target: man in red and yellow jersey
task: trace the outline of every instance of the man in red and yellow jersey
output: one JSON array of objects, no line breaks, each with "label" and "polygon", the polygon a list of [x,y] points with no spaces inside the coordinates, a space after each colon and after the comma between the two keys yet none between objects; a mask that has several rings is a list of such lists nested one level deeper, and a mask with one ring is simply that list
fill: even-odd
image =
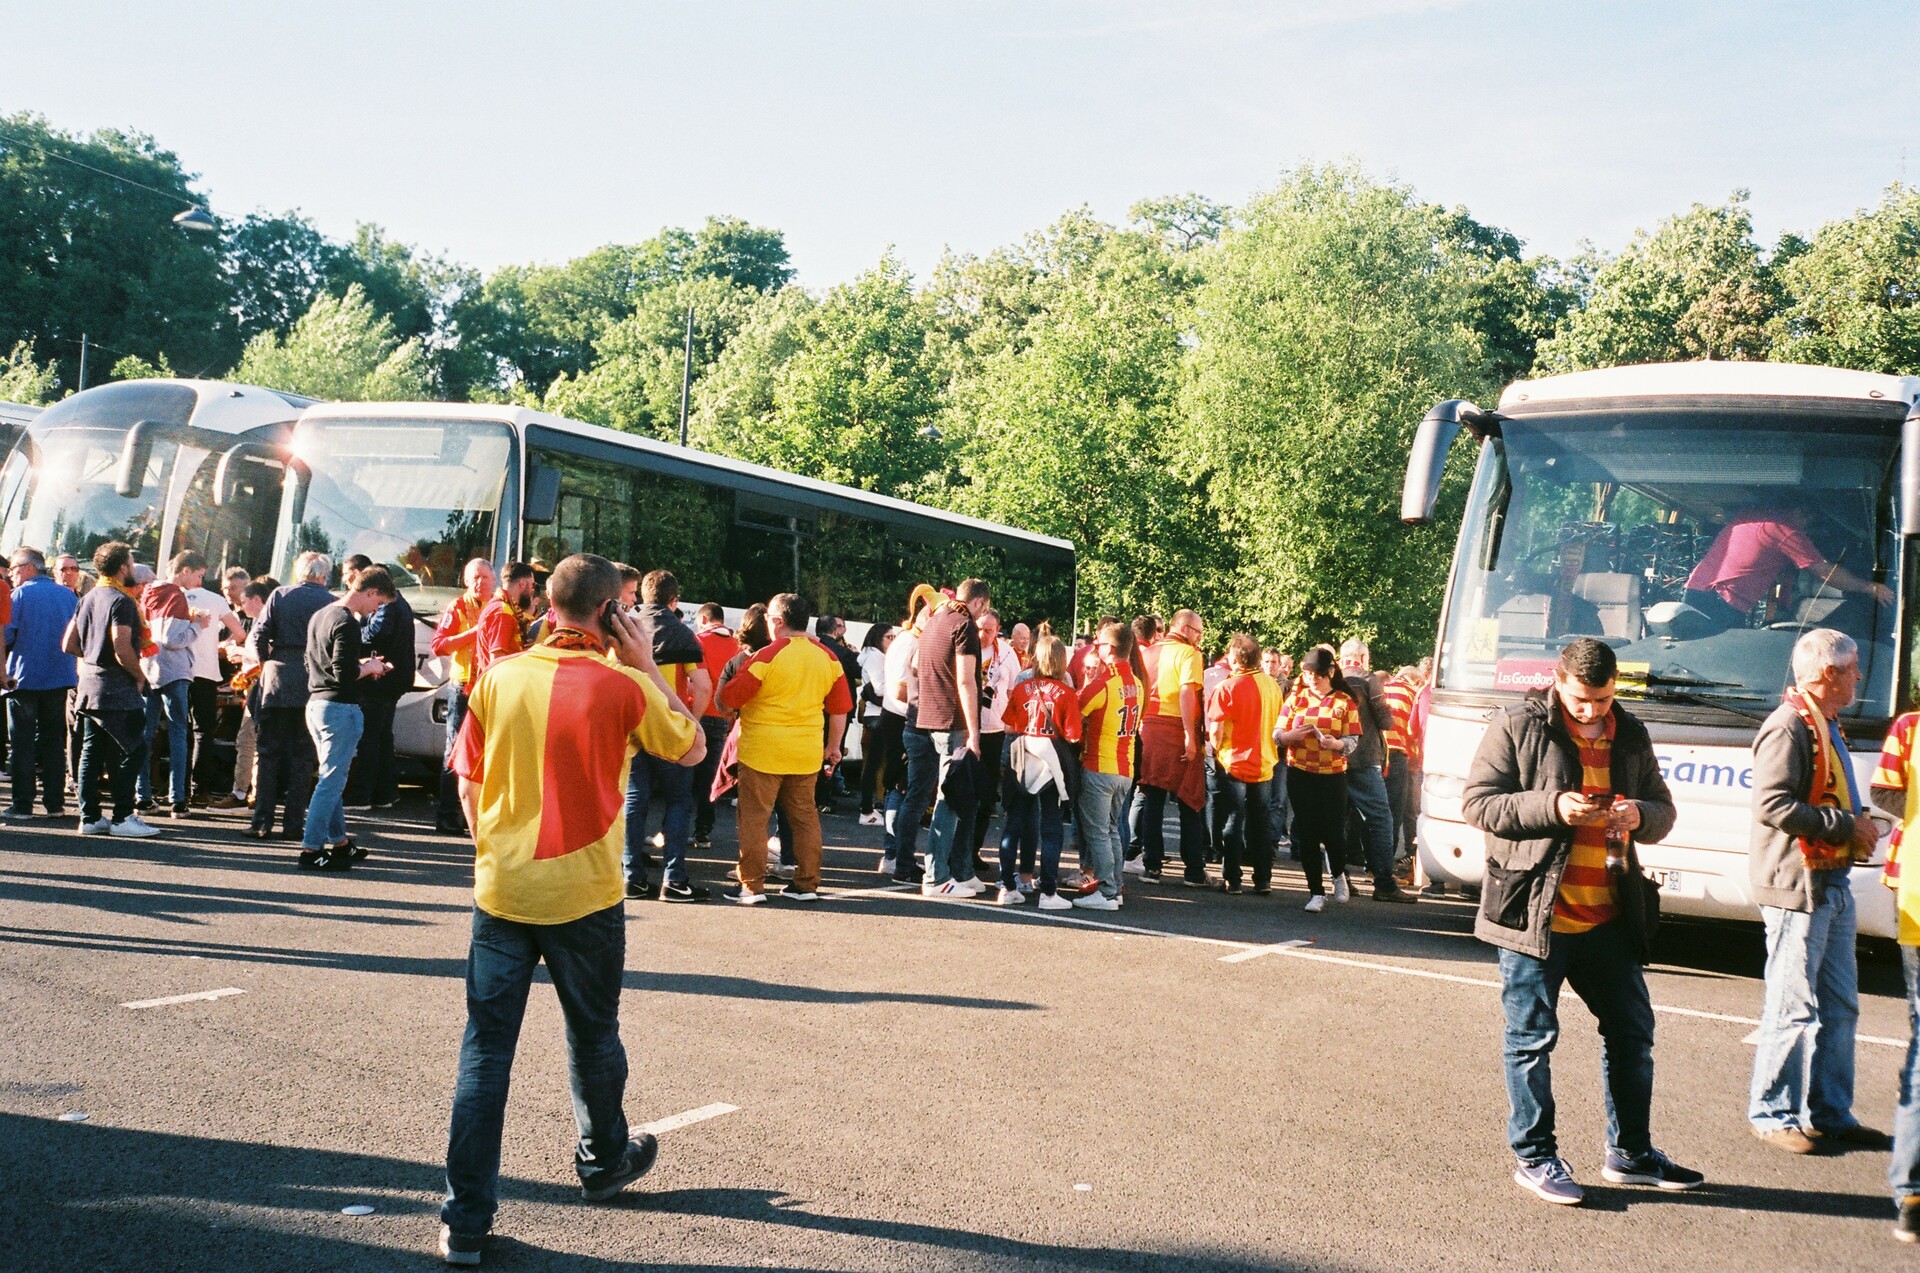
[{"label": "man in red and yellow jersey", "polygon": [[1141,716],[1141,690],[1132,668],[1133,643],[1131,630],[1112,618],[1097,630],[1092,647],[1098,660],[1078,692],[1083,725],[1082,775],[1077,817],[1078,832],[1085,847],[1089,872],[1098,880],[1098,891],[1075,898],[1075,904],[1091,909],[1117,909],[1120,904],[1124,853],[1124,805],[1134,777],[1134,749]]},{"label": "man in red and yellow jersey", "polygon": [[1896,719],[1889,733],[1871,783],[1873,805],[1896,820],[1882,876],[1883,883],[1895,892],[1898,921],[1897,933],[1910,1019],[1910,1041],[1903,1063],[1895,1116],[1891,1166],[1888,1174],[1896,1207],[1895,1237],[1904,1242],[1920,1241],[1920,850],[1913,850],[1916,859],[1910,867],[1902,864],[1909,844],[1920,844],[1920,731],[1920,713],[1908,712]]},{"label": "man in red and yellow jersey", "polygon": [[467,831],[459,804],[457,779],[452,770],[453,749],[468,709],[468,690],[474,675],[474,649],[478,633],[478,619],[497,588],[495,572],[487,561],[476,558],[466,564],[464,575],[467,591],[442,611],[430,642],[431,653],[449,661],[449,682],[452,693],[446,723],[445,743],[436,824],[441,833],[466,836]]},{"label": "man in red and yellow jersey", "polygon": [[1558,1153],[1549,1059],[1559,1035],[1559,992],[1569,984],[1594,1014],[1603,1040],[1609,1143],[1601,1175],[1610,1182],[1689,1190],[1703,1182],[1700,1173],[1681,1167],[1652,1145],[1650,1129],[1655,1021],[1641,967],[1639,935],[1628,931],[1607,865],[1607,835],[1611,829],[1625,844],[1625,871],[1638,875],[1632,841],[1657,842],[1671,830],[1676,812],[1645,726],[1615,702],[1616,658],[1610,646],[1582,637],[1562,649],[1552,686],[1501,712],[1490,722],[1471,766],[1462,801],[1465,821],[1486,833],[1487,867],[1475,935],[1500,948],[1510,1143],[1516,1158],[1515,1183],[1545,1201],[1572,1206],[1585,1196]]},{"label": "man in red and yellow jersey", "polygon": [[[731,727],[731,720],[711,694],[700,721],[707,740],[708,756],[695,771],[693,777],[695,804],[693,843],[697,849],[710,848],[715,817],[711,790],[726,737]],[[694,632],[702,650],[704,666],[711,686],[718,686],[723,669],[740,650],[740,642],[726,624],[724,607],[709,601],[696,612]]]},{"label": "man in red and yellow jersey", "polygon": [[1192,887],[1204,887],[1208,838],[1205,816],[1206,783],[1204,762],[1202,620],[1196,612],[1183,609],[1175,613],[1165,635],[1149,649],[1145,713],[1141,737],[1140,779],[1131,811],[1133,838],[1145,853],[1145,879],[1159,881],[1164,857],[1163,816],[1168,796],[1175,797],[1179,807],[1183,882]]},{"label": "man in red and yellow jersey", "polygon": [[[637,754],[632,765],[626,801],[627,851],[623,861],[628,897],[673,902],[695,902],[707,899],[707,889],[692,883],[688,865],[695,812],[694,771]],[[649,641],[654,660],[671,691],[699,718],[711,705],[712,683],[704,665],[705,651],[678,611],[679,581],[669,570],[657,569],[645,574],[638,585],[639,607],[633,613]],[[656,798],[662,805],[661,881],[657,886],[647,880],[645,842],[649,807]]]},{"label": "man in red and yellow jersey", "polygon": [[502,572],[499,590],[480,613],[474,645],[474,673],[476,677],[484,673],[494,662],[524,650],[536,625],[528,612],[535,594],[535,570],[530,564],[515,561],[508,564]]},{"label": "man in red and yellow jersey", "polygon": [[764,900],[764,836],[776,802],[786,814],[793,836],[796,875],[781,896],[800,901],[817,901],[823,836],[813,793],[816,775],[840,763],[842,735],[854,701],[839,659],[805,632],[812,616],[805,598],[790,592],[773,597],[766,612],[773,641],[745,664],[720,693],[723,707],[739,712],[738,777],[739,883],[723,895],[748,906]]},{"label": "man in red and yellow jersey", "polygon": [[1274,738],[1284,694],[1278,684],[1258,667],[1262,650],[1250,635],[1239,632],[1230,639],[1227,652],[1228,674],[1215,688],[1208,702],[1207,718],[1218,771],[1216,797],[1224,806],[1221,837],[1222,869],[1225,892],[1240,893],[1243,858],[1250,863],[1254,893],[1264,896],[1270,893],[1275,839],[1268,800],[1269,785],[1279,758]]},{"label": "man in red and yellow jersey", "polygon": [[580,1132],[575,1167],[588,1200],[607,1199],[650,1169],[658,1146],[649,1133],[632,1139],[621,1104],[627,1067],[618,1021],[625,943],[620,857],[624,840],[623,794],[630,758],[639,751],[690,767],[704,755],[704,739],[690,711],[670,695],[638,626],[606,604],[618,594],[619,575],[604,558],[577,554],[559,563],[550,580],[556,627],[550,639],[519,657],[499,661],[477,677],[453,760],[475,844],[475,903],[465,989],[468,1011],[449,1135],[441,1249],[451,1262],[477,1263],[494,1218],[508,1077],[535,968],[545,962],[566,1022]]},{"label": "man in red and yellow jersey", "polygon": [[1406,665],[1384,682],[1383,692],[1391,718],[1391,725],[1385,732],[1387,764],[1384,774],[1396,832],[1395,860],[1413,855],[1423,759],[1422,751],[1424,720],[1419,714],[1420,697],[1423,686],[1418,669]]}]

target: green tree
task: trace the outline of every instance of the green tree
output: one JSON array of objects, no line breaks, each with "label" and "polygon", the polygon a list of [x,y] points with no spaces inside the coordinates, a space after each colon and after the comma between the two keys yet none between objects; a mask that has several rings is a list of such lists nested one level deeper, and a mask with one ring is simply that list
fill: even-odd
[{"label": "green tree", "polygon": [[177,374],[171,366],[163,352],[154,363],[136,356],[125,357],[114,363],[110,377],[115,381],[139,379],[174,378]]},{"label": "green tree", "polygon": [[1739,191],[1717,208],[1696,204],[1686,213],[1664,220],[1651,235],[1642,230],[1619,256],[1609,259],[1590,254],[1575,267],[1591,275],[1590,295],[1538,349],[1538,370],[1549,373],[1662,361],[1765,358],[1769,347],[1769,324],[1782,301],[1778,284],[1753,235],[1746,191]]},{"label": "green tree", "polygon": [[1474,296],[1477,262],[1463,259],[1449,214],[1398,186],[1377,184],[1353,168],[1295,170],[1275,191],[1255,199],[1209,259],[1197,298],[1176,465],[1204,490],[1218,518],[1222,559],[1231,575],[1214,588],[1221,601],[1209,618],[1217,628],[1240,626],[1292,648],[1353,633],[1375,639],[1383,659],[1411,657],[1428,647],[1451,543],[1438,529],[1399,526],[1397,512],[1406,449],[1420,415],[1438,398],[1482,395],[1491,389]]},{"label": "green tree", "polygon": [[1167,247],[1180,253],[1216,244],[1233,219],[1231,209],[1196,193],[1144,200],[1134,203],[1128,214],[1136,224],[1159,236]]},{"label": "green tree", "polygon": [[253,338],[232,374],[236,380],[316,397],[349,401],[415,400],[431,396],[432,372],[418,338],[401,339],[389,318],[377,312],[358,285],[351,285],[341,299],[321,294],[283,339],[267,331]]},{"label": "green tree", "polygon": [[310,221],[294,212],[274,217],[254,212],[227,232],[224,247],[224,262],[235,323],[242,340],[249,341],[264,331],[285,334],[327,286],[342,266],[347,250],[322,234]]},{"label": "green tree", "polygon": [[36,360],[32,341],[18,341],[0,364],[0,401],[10,402],[33,406],[44,405],[54,400],[60,381],[53,363],[41,364]]},{"label": "green tree", "polygon": [[230,362],[239,350],[220,266],[218,237],[172,225],[171,216],[203,201],[176,157],[145,135],[103,129],[85,137],[58,131],[36,114],[0,115],[0,347],[31,339],[53,360],[62,384],[76,384],[81,336],[117,354],[166,355],[176,364],[197,374],[215,373]]},{"label": "green tree", "polygon": [[1825,226],[1801,250],[1776,254],[1777,270],[1784,291],[1791,298],[1769,326],[1775,360],[1818,364],[1898,374],[1920,374],[1920,189],[1896,184],[1888,189],[1877,207]]}]

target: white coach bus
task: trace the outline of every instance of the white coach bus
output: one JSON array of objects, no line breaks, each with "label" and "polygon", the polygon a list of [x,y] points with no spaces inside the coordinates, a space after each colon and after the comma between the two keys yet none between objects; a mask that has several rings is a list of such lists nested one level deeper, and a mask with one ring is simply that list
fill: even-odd
[{"label": "white coach bus", "polygon": [[[1449,447],[1463,427],[1480,445],[1439,628],[1418,842],[1421,866],[1432,880],[1477,885],[1486,865],[1482,833],[1464,824],[1461,804],[1466,775],[1490,712],[1549,682],[1559,648],[1575,636],[1598,636],[1617,650],[1623,696],[1650,730],[1662,770],[1677,800],[1678,822],[1666,841],[1641,852],[1672,913],[1757,920],[1747,883],[1753,735],[1790,682],[1790,648],[1809,627],[1839,627],[1860,643],[1860,699],[1840,720],[1863,793],[1891,717],[1914,702],[1920,606],[1920,379],[1787,364],[1705,362],[1624,367],[1514,383],[1491,412],[1458,400],[1439,403],[1420,424],[1405,477],[1402,520],[1431,520]],[[1792,549],[1721,604],[1686,593],[1690,574],[1733,520],[1775,522]],[[1852,874],[1863,934],[1895,935],[1893,899],[1870,867]],[[1893,603],[1878,601],[1868,582],[1892,589]]]},{"label": "white coach bus", "polygon": [[[647,570],[670,568],[681,581],[683,605],[716,601],[734,612],[788,590],[806,595],[816,611],[847,617],[857,643],[864,621],[899,621],[914,583],[952,584],[972,574],[991,580],[1006,621],[1049,619],[1060,634],[1072,632],[1076,558],[1069,542],[514,406],[438,403],[325,403],[304,410],[293,434],[272,559],[283,579],[302,550],[322,551],[336,562],[358,552],[389,569],[422,622],[417,647],[423,656],[436,616],[461,593],[464,565],[477,557],[499,564],[515,558],[550,567],[570,553],[588,551]],[[396,713],[396,752],[404,757],[439,758],[446,710],[444,660],[429,658]]]}]

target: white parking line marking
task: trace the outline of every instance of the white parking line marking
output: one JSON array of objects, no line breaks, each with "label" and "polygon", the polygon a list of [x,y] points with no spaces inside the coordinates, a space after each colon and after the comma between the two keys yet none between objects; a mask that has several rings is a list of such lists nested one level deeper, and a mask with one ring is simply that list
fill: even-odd
[{"label": "white parking line marking", "polygon": [[211,1001],[230,996],[247,993],[243,989],[230,987],[210,991],[178,995],[148,1000],[126,1002],[119,1005],[124,1008],[137,1010],[197,1001]]},{"label": "white parking line marking", "polygon": [[1260,946],[1219,957],[1219,962],[1239,963],[1286,950],[1312,945],[1310,939],[1294,939],[1289,941],[1266,946]]},{"label": "white parking line marking", "polygon": [[640,1130],[656,1135],[680,1129],[690,1125],[737,1111],[739,1107],[723,1103],[713,1103],[643,1125]]}]

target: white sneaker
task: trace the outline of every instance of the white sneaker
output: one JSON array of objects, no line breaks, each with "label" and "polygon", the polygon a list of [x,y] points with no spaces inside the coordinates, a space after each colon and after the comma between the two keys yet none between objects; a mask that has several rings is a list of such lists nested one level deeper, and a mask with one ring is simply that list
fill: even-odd
[{"label": "white sneaker", "polygon": [[1055,893],[1047,893],[1040,896],[1038,902],[1038,909],[1052,911],[1060,911],[1073,909],[1075,903],[1064,898]]},{"label": "white sneaker", "polygon": [[951,879],[936,885],[930,881],[922,882],[922,895],[965,899],[977,896],[979,890],[970,885],[958,880]]},{"label": "white sneaker", "polygon": [[1335,901],[1342,903],[1351,902],[1351,890],[1348,878],[1344,875],[1334,877],[1332,894]]},{"label": "white sneaker", "polygon": [[878,811],[870,811],[859,816],[859,825],[866,826],[881,826],[884,822],[884,816]]},{"label": "white sneaker", "polygon": [[985,891],[976,880],[957,877],[950,882],[953,886],[953,895],[971,898],[978,896]]},{"label": "white sneaker", "polygon": [[884,856],[881,860],[877,870],[879,874],[890,876],[895,874],[896,858],[892,856]]},{"label": "white sneaker", "polygon": [[651,845],[657,849],[664,849],[665,843],[664,832],[656,832],[650,840]]},{"label": "white sneaker", "polygon": [[998,890],[996,904],[1002,906],[1018,906],[1024,904],[1025,896],[1019,889],[1011,889],[1002,887]]},{"label": "white sneaker", "polygon": [[78,834],[85,836],[109,835],[113,826],[110,818],[104,816],[98,820],[94,822],[80,821],[78,828]]},{"label": "white sneaker", "polygon": [[791,881],[795,878],[797,871],[797,866],[787,866],[771,865],[767,874],[782,881]]},{"label": "white sneaker", "polygon": [[1118,900],[1096,892],[1073,899],[1071,905],[1085,909],[1103,911],[1114,911],[1120,908]]},{"label": "white sneaker", "polygon": [[112,836],[122,838],[145,838],[159,835],[159,830],[144,822],[137,813],[120,822],[111,823],[109,832]]},{"label": "white sneaker", "polygon": [[1322,895],[1313,895],[1308,900],[1303,909],[1310,913],[1318,913],[1324,909],[1327,899]]},{"label": "white sneaker", "polygon": [[1143,875],[1145,871],[1144,857],[1125,860],[1122,869],[1124,874],[1137,875]]},{"label": "white sneaker", "polygon": [[767,837],[766,845],[770,860],[777,861],[780,851],[780,845],[779,838],[773,834]]},{"label": "white sneaker", "polygon": [[1017,883],[1018,890],[1024,894],[1037,891],[1037,883],[1035,877],[1031,875],[1018,876]]}]

